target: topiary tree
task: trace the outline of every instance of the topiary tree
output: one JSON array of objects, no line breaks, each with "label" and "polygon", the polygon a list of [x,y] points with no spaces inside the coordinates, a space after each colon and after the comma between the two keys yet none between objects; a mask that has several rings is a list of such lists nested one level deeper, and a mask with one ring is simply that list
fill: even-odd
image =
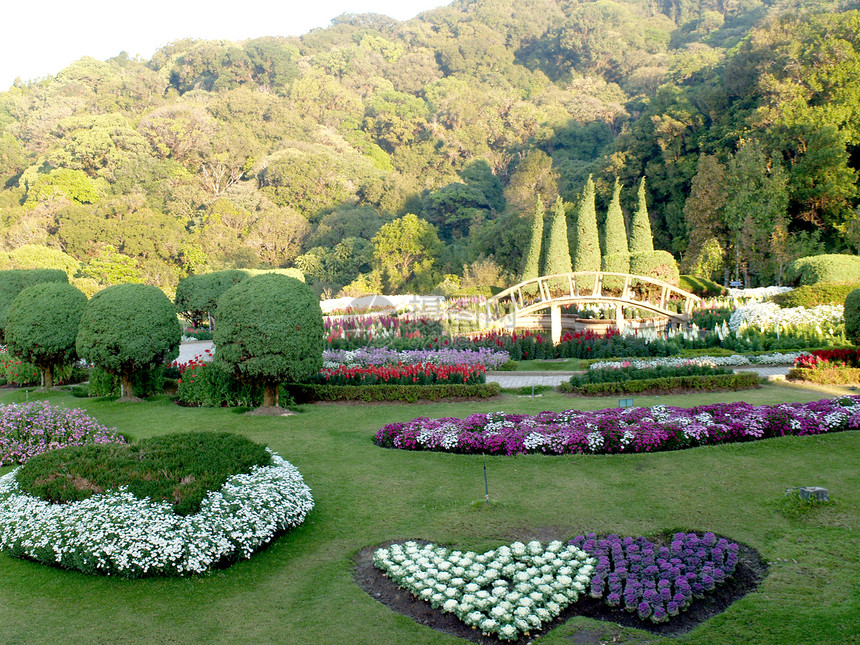
[{"label": "topiary tree", "polygon": [[539,195],[536,199],[535,211],[529,243],[524,257],[524,261],[521,276],[521,281],[532,279],[540,276],[540,263],[543,239],[545,208]]},{"label": "topiary tree", "polygon": [[599,271],[601,266],[601,254],[595,204],[595,189],[593,180],[591,175],[589,175],[577,213],[574,226],[575,234],[573,242],[572,267],[574,271]]},{"label": "topiary tree", "polygon": [[631,228],[629,240],[629,251],[631,254],[651,252],[654,251],[653,244],[653,239],[650,221],[647,209],[645,183],[645,178],[643,177],[640,182],[638,190],[638,206],[631,220]]},{"label": "topiary tree", "polygon": [[0,338],[5,331],[7,311],[12,302],[23,289],[36,284],[50,282],[61,282],[68,283],[68,276],[64,271],[56,269],[14,269],[10,270],[0,271]]},{"label": "topiary tree", "polygon": [[133,376],[139,370],[150,369],[171,361],[178,356],[182,332],[173,305],[164,293],[155,286],[139,284],[122,284],[108,287],[93,296],[87,305],[81,318],[76,344],[77,354],[120,379],[121,399],[134,399]]},{"label": "topiary tree", "polygon": [[571,260],[568,239],[567,217],[565,206],[560,196],[554,204],[547,250],[544,261],[543,275],[549,275],[567,273],[572,271]]},{"label": "topiary tree", "polygon": [[278,274],[265,274],[247,279],[226,291],[219,300],[217,309],[218,325],[213,334],[213,341],[217,348],[216,360],[229,370],[236,379],[246,382],[263,384],[264,390],[263,408],[278,408],[278,385],[285,381],[298,381],[317,374],[322,366],[322,354],[324,347],[324,328],[319,300],[310,287],[295,278]]},{"label": "topiary tree", "polygon": [[855,345],[860,345],[860,289],[857,289],[848,294],[845,300],[844,307],[844,317],[846,338]]},{"label": "topiary tree", "polygon": [[786,283],[795,286],[809,285],[821,282],[831,282],[860,280],[860,256],[841,254],[823,254],[821,255],[802,257],[790,263],[786,269],[785,276]]},{"label": "topiary tree", "polygon": [[33,285],[22,290],[10,305],[7,314],[6,341],[9,352],[37,366],[41,370],[43,386],[49,389],[53,387],[54,368],[72,363],[76,357],[76,339],[80,320],[87,303],[87,297],[74,286],[61,282],[50,282]]},{"label": "topiary tree", "polygon": [[620,203],[620,195],[622,187],[620,181],[616,178],[612,197],[603,226],[602,245],[601,249],[603,257],[618,254],[629,254],[628,240],[624,218]]},{"label": "topiary tree", "polygon": [[189,276],[180,280],[177,286],[174,300],[176,311],[196,327],[209,315],[210,325],[212,321],[211,315],[215,310],[218,298],[227,290],[247,277],[247,272],[240,270],[227,270]]}]

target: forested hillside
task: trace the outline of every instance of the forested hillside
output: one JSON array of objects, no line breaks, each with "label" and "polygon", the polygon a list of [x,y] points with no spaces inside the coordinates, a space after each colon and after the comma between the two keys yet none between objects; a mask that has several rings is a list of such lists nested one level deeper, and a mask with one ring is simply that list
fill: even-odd
[{"label": "forested hillside", "polygon": [[140,281],[168,287],[186,274],[233,267],[300,267],[317,291],[420,290],[496,284],[520,273],[538,196],[549,206],[561,195],[572,213],[590,174],[595,178],[598,219],[603,219],[618,177],[625,217],[635,209],[638,181],[645,176],[655,247],[673,252],[686,271],[722,278],[724,266],[762,284],[776,280],[790,259],[815,252],[856,252],[860,244],[857,171],[860,166],[860,14],[858,2],[723,0],[461,0],[403,23],[378,15],[345,15],[300,38],[271,37],[243,42],[183,41],[167,44],[149,60],[82,58],[50,78],[16,85],[0,95],[0,213],[2,228],[0,267],[44,265],[65,268],[90,292],[105,284]]}]

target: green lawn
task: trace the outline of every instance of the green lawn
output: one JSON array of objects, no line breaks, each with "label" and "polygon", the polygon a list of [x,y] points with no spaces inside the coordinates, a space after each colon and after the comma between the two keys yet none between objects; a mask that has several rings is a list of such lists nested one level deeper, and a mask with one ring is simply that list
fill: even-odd
[{"label": "green lawn", "polygon": [[[711,530],[755,546],[772,565],[760,589],[684,637],[664,640],[643,632],[577,617],[539,639],[540,644],[569,645],[578,630],[601,631],[609,642],[837,644],[860,642],[860,433],[854,432],[641,455],[553,457],[542,456],[486,457],[491,504],[484,505],[483,457],[385,450],[372,445],[372,437],[381,424],[421,416],[458,416],[497,410],[529,412],[573,407],[596,409],[612,403],[605,399],[570,399],[554,393],[535,400],[512,397],[473,403],[406,405],[314,405],[291,417],[269,418],[242,416],[228,410],[179,408],[166,399],[134,404],[72,398],[66,394],[50,394],[52,403],[85,408],[97,419],[134,439],[183,430],[233,431],[267,444],[298,467],[312,490],[317,505],[305,523],[247,561],[200,578],[130,580],[90,577],[0,555],[0,643],[256,643],[388,644],[464,643],[392,612],[359,589],[352,579],[353,559],[361,548],[394,539],[421,538],[470,549],[486,549],[515,539],[565,537],[588,531],[637,535],[677,528]],[[635,398],[636,405],[668,404],[685,405],[732,400],[766,403],[823,398],[829,391],[770,384],[758,391]],[[834,503],[799,517],[785,504],[784,489],[802,484],[829,487]],[[1,402],[24,401],[24,391],[0,394]]]}]

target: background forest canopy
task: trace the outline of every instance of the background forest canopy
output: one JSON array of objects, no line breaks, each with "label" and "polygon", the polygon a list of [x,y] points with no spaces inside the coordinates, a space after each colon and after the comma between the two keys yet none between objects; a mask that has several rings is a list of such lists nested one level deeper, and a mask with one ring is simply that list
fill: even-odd
[{"label": "background forest canopy", "polygon": [[[298,267],[318,293],[479,289],[512,283],[521,275],[537,200],[575,210],[592,175],[600,230],[618,178],[627,226],[644,176],[655,248],[670,251],[685,271],[705,277],[746,276],[752,285],[778,282],[786,265],[796,257],[825,252],[857,253],[860,248],[860,2],[789,0],[461,0],[403,23],[376,14],[341,15],[328,27],[297,38],[270,37],[241,42],[186,40],[167,44],[148,61],[121,55],[104,62],[84,57],[47,79],[19,84],[0,94],[0,268],[56,267],[65,270],[86,293],[117,282],[147,282],[169,290],[184,275],[230,268]],[[569,243],[576,246],[576,230],[570,222]]]}]

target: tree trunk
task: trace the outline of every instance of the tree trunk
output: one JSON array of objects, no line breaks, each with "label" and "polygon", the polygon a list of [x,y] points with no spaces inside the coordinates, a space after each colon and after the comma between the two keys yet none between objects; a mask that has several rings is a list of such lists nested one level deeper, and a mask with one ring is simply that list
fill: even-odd
[{"label": "tree trunk", "polygon": [[133,385],[131,375],[125,374],[120,374],[120,397],[123,399],[134,398]]},{"label": "tree trunk", "polygon": [[53,389],[53,375],[52,368],[49,366],[41,368],[42,376],[42,386],[46,389]]},{"label": "tree trunk", "polygon": [[264,386],[264,391],[262,407],[277,407],[279,400],[278,383],[267,383]]}]

